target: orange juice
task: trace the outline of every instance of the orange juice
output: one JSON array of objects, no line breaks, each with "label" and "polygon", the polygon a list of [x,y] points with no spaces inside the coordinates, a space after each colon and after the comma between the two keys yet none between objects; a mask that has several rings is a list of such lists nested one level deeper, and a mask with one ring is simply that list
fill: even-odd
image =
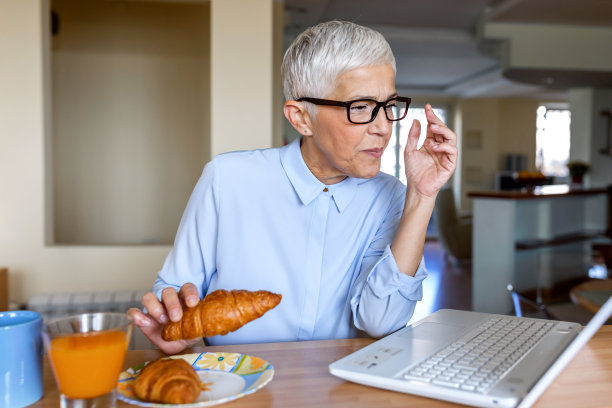
[{"label": "orange juice", "polygon": [[49,354],[55,376],[61,393],[70,398],[90,398],[100,396],[112,391],[116,385],[120,374],[128,344],[128,339],[125,331],[112,330],[96,332],[77,333],[56,338],[51,340]]}]

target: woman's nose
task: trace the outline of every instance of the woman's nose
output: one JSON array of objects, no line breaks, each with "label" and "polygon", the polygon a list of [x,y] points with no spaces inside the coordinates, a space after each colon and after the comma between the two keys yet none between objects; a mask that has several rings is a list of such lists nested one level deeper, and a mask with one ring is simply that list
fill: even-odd
[{"label": "woman's nose", "polygon": [[388,120],[383,109],[380,109],[377,114],[373,122],[371,122],[372,126],[374,132],[381,135],[381,136],[385,136],[391,132],[393,124],[393,122]]}]

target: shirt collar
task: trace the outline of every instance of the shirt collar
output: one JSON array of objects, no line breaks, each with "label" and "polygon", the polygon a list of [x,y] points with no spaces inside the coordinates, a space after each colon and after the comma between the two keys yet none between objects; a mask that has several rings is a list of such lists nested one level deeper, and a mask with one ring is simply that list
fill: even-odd
[{"label": "shirt collar", "polygon": [[358,184],[365,181],[364,179],[348,177],[339,183],[327,186],[316,178],[306,164],[301,153],[300,144],[301,139],[298,138],[281,150],[280,160],[285,172],[303,205],[309,205],[319,194],[323,194],[326,186],[333,198],[338,211],[341,212],[350,204],[356,193]]}]

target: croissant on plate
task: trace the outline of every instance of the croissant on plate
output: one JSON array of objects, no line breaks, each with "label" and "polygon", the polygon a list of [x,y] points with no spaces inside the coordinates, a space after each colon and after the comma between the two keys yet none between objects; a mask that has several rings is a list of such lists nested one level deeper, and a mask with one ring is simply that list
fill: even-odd
[{"label": "croissant on plate", "polygon": [[191,403],[199,396],[201,389],[201,382],[199,377],[192,366],[183,359],[160,359],[148,364],[143,368],[133,384],[133,390],[136,396],[143,401],[176,404]]},{"label": "croissant on plate", "polygon": [[238,290],[216,290],[204,297],[196,306],[185,308],[181,321],[168,323],[163,327],[162,338],[166,341],[172,341],[182,339],[193,339],[201,337],[208,337],[227,334],[238,329],[247,323],[260,317],[269,310],[275,307],[280,303],[282,296],[265,290],[256,291]]}]

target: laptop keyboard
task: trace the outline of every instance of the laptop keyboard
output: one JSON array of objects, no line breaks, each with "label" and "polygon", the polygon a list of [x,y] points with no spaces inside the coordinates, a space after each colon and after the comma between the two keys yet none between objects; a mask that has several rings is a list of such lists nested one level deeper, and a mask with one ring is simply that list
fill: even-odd
[{"label": "laptop keyboard", "polygon": [[456,389],[485,393],[491,388],[554,326],[555,322],[540,321],[516,318],[494,317],[448,346],[413,366],[403,375],[404,379],[431,383]]}]

